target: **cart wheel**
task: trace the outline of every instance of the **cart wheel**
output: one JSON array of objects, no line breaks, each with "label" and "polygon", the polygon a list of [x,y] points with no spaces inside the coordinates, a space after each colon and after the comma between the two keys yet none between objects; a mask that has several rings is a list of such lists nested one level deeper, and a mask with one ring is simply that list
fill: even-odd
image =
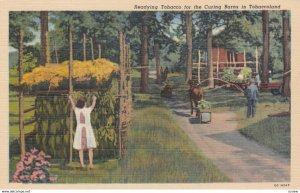
[{"label": "cart wheel", "polygon": [[281,94],[280,89],[271,89],[271,93],[274,95],[278,95]]},{"label": "cart wheel", "polygon": [[196,112],[196,117],[201,120],[201,114],[199,109],[197,109]]}]

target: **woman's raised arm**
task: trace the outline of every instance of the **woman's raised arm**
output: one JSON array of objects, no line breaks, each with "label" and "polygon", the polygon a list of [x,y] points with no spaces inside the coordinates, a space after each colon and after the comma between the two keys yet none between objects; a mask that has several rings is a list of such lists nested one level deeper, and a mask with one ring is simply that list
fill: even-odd
[{"label": "woman's raised arm", "polygon": [[91,107],[90,105],[91,110],[91,112],[94,108],[96,104],[96,98],[97,100],[96,96],[93,96],[93,99]]}]

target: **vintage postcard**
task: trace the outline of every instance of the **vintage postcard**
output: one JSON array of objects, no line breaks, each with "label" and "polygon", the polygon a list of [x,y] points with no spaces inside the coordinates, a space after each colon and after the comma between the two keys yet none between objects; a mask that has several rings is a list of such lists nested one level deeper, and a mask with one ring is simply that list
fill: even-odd
[{"label": "vintage postcard", "polygon": [[299,10],[296,1],[277,1],[272,3],[239,1],[167,1],[158,3],[149,1],[108,2],[100,1],[41,1],[37,2],[21,1],[10,2],[2,0],[1,4],[1,74],[1,120],[3,124],[1,131],[1,188],[28,189],[59,188],[87,189],[92,188],[185,188],[214,189],[218,188],[299,189],[299,131],[297,127],[299,112],[299,67],[297,63],[299,47],[297,36]]}]

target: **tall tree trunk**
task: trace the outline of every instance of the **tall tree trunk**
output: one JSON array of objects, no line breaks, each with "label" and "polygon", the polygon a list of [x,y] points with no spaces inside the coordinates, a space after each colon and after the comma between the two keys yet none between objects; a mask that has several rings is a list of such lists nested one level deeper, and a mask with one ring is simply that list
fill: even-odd
[{"label": "tall tree trunk", "polygon": [[148,77],[149,71],[148,66],[149,68],[148,59],[148,33],[147,18],[149,13],[148,12],[144,12],[144,14],[142,17],[142,18],[141,37],[140,35],[141,43],[141,77],[140,88],[140,92],[144,93],[148,92]]},{"label": "tall tree trunk", "polygon": [[161,76],[160,67],[161,69],[160,64],[160,47],[158,42],[156,40],[154,43],[154,50],[156,65],[156,82],[157,84],[161,84]]},{"label": "tall tree trunk", "polygon": [[98,58],[101,59],[101,46],[102,45],[98,44]]},{"label": "tall tree trunk", "polygon": [[86,61],[86,33],[83,33],[83,61]]},{"label": "tall tree trunk", "polygon": [[50,63],[50,54],[48,42],[48,11],[42,11],[40,12],[41,30],[41,65],[45,65],[46,63]]},{"label": "tall tree trunk", "polygon": [[268,11],[264,10],[262,11],[263,29],[263,55],[262,78],[262,82],[265,83],[267,82],[268,71],[269,57],[269,15]]},{"label": "tall tree trunk", "polygon": [[54,42],[54,46],[55,56],[56,64],[60,63],[59,62],[58,58],[58,54],[56,44],[56,42]]},{"label": "tall tree trunk", "polygon": [[[71,95],[73,91],[72,76],[73,78],[73,51],[72,32],[72,28],[70,24],[69,25],[68,33],[69,53],[69,95]],[[73,112],[74,111],[70,110],[70,138],[69,155],[69,160],[70,164],[72,162],[73,154],[73,121],[74,117]]]},{"label": "tall tree trunk", "polygon": [[291,79],[289,78],[291,77],[290,75],[291,73],[289,72],[291,69],[290,47],[290,40],[289,13],[287,10],[283,10],[285,11],[282,11],[282,15],[283,33],[283,51],[284,69],[283,84],[283,96],[289,97],[291,95],[290,84]]},{"label": "tall tree trunk", "polygon": [[93,43],[93,39],[91,36],[90,40],[91,50],[91,60],[94,61],[94,50]]},{"label": "tall tree trunk", "polygon": [[21,158],[24,156],[25,156],[26,151],[25,150],[25,140],[24,121],[24,117],[23,98],[23,88],[21,84],[21,83],[23,76],[23,44],[24,34],[22,29],[20,29],[19,32],[19,70],[18,68],[19,74],[19,124],[20,140]]},{"label": "tall tree trunk", "polygon": [[186,31],[186,37],[187,51],[187,55],[186,72],[186,81],[191,80],[192,78],[192,64],[193,66],[192,57],[192,12],[190,11],[186,11],[185,15]]},{"label": "tall tree trunk", "polygon": [[208,75],[208,80],[209,78],[208,84],[209,88],[214,88],[213,70],[212,51],[212,27],[210,26],[207,32],[207,59]]}]

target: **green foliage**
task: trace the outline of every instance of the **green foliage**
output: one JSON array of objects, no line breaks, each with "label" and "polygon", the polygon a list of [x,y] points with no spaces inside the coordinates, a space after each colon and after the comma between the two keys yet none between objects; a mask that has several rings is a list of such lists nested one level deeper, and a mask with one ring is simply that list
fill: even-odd
[{"label": "green foliage", "polygon": [[15,48],[18,48],[18,44],[19,30],[22,29],[24,33],[24,42],[29,42],[33,40],[34,39],[34,35],[33,30],[37,30],[37,26],[38,26],[36,21],[35,18],[37,18],[38,12],[26,11],[13,11],[9,12],[9,45]]},{"label": "green foliage", "polygon": [[16,51],[12,52],[10,52],[9,55],[9,67],[12,68],[17,66],[18,62],[18,52]]},{"label": "green foliage", "polygon": [[23,68],[24,72],[28,72],[33,71],[31,70],[37,66],[37,58],[33,56],[33,55],[30,51],[28,54],[27,52],[24,56],[24,64]]},{"label": "green foliage", "polygon": [[199,101],[198,102],[198,108],[201,109],[210,109],[211,107],[211,103],[203,99]]},{"label": "green foliage", "polygon": [[225,68],[221,76],[222,79],[229,82],[233,82],[237,80],[237,76],[234,74],[234,70],[231,68]]},{"label": "green foliage", "polygon": [[244,67],[241,69],[241,73],[243,76],[243,82],[249,82],[250,78],[251,80],[252,73],[252,69],[248,67]]}]

